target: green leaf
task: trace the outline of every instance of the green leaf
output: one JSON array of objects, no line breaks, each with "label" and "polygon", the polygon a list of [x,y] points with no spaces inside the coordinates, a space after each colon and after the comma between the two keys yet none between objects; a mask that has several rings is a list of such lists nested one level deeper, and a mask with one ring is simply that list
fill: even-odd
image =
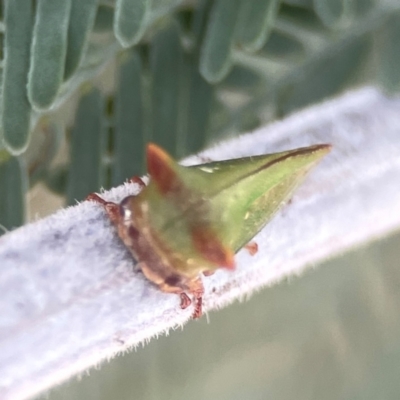
[{"label": "green leaf", "polygon": [[196,60],[191,56],[188,62],[189,83],[187,85],[189,91],[187,103],[187,109],[185,115],[187,119],[185,133],[185,154],[195,153],[203,149],[209,137],[210,118],[215,104],[215,87],[205,80],[198,70],[198,66]]},{"label": "green leaf", "polygon": [[145,135],[143,125],[143,108],[142,85],[142,65],[140,57],[136,52],[127,53],[119,69],[119,78],[115,100],[115,120],[114,143],[114,157],[112,175],[112,184],[116,186],[135,175],[140,175],[144,174],[144,159]]},{"label": "green leaf", "polygon": [[295,6],[307,8],[311,8],[313,0],[284,0],[285,3],[290,5]]},{"label": "green leaf", "polygon": [[72,2],[69,25],[68,29],[67,48],[65,63],[64,80],[67,80],[71,77],[78,67],[82,59],[83,55],[88,43],[89,34],[93,28],[99,0],[71,0]]},{"label": "green leaf", "polygon": [[29,66],[29,58],[33,16],[32,2],[24,0],[15,0],[5,2],[5,47],[4,70],[2,89],[2,107],[1,122],[3,138],[5,145],[10,152],[15,155],[22,153],[28,146],[31,109],[27,96],[26,88]]},{"label": "green leaf", "polygon": [[97,10],[97,14],[96,14],[94,26],[93,28],[94,32],[99,33],[110,31],[113,29],[114,11],[114,7],[104,5],[100,5]]},{"label": "green leaf", "polygon": [[68,179],[68,165],[62,165],[54,168],[49,171],[45,178],[45,183],[48,188],[53,192],[60,195],[65,195]]},{"label": "green leaf", "polygon": [[254,89],[262,83],[262,77],[258,74],[249,68],[242,66],[238,65],[233,67],[233,68],[228,75],[222,82],[223,87],[227,86],[225,87],[236,89]]},{"label": "green leaf", "polygon": [[377,0],[355,0],[351,5],[352,10],[356,16],[363,16],[369,12],[376,5],[375,2]]},{"label": "green leaf", "polygon": [[37,124],[32,134],[32,141],[26,152],[22,156],[29,173],[29,180],[30,186],[32,186],[47,175],[51,164],[59,149],[62,141],[65,136],[65,128],[63,123],[55,118],[51,119],[44,117]]},{"label": "green leaf", "polygon": [[0,142],[0,164],[5,162],[9,160],[12,156],[11,155],[8,151],[3,148],[2,147]]},{"label": "green leaf", "polygon": [[377,47],[377,60],[379,60],[378,77],[378,81],[388,93],[394,93],[400,89],[400,13],[399,11],[393,15],[382,28],[377,37],[378,46]]},{"label": "green leaf", "polygon": [[204,78],[211,83],[217,82],[223,79],[227,74],[232,66],[231,51],[238,14],[240,1],[236,0],[215,0],[211,12],[208,22],[207,30],[205,36],[202,46],[200,62],[200,71]]},{"label": "green leaf", "polygon": [[277,31],[273,31],[268,41],[265,46],[261,49],[259,54],[270,57],[274,57],[279,59],[286,58],[294,58],[304,54],[305,53],[303,44],[295,38],[287,34]]},{"label": "green leaf", "polygon": [[336,92],[354,77],[359,69],[363,66],[364,61],[370,50],[371,44],[370,38],[368,37],[359,37],[335,50],[324,54],[317,60],[310,64],[307,69],[297,71],[283,83],[283,86],[279,94],[278,105],[283,115],[293,110],[318,101]]},{"label": "green leaf", "polygon": [[106,140],[104,129],[103,115],[104,103],[102,95],[98,89],[94,89],[82,96],[77,111],[71,136],[70,162],[71,162],[68,179],[67,192],[67,200],[68,204],[72,204],[77,200],[83,200],[90,193],[98,190],[104,184],[105,178],[105,173],[102,160],[105,150]]},{"label": "green leaf", "polygon": [[338,22],[345,12],[348,6],[348,0],[313,0],[315,12],[321,20],[323,24],[329,27],[333,25]]},{"label": "green leaf", "polygon": [[0,163],[0,235],[4,233],[2,228],[9,230],[22,225],[25,220],[25,194],[27,190],[27,178],[26,169],[22,162],[17,157],[10,157],[7,162]]},{"label": "green leaf", "polygon": [[134,45],[141,39],[147,20],[147,16],[150,6],[150,0],[116,0],[116,7],[114,23],[114,27],[115,35],[123,47],[129,47]]},{"label": "green leaf", "polygon": [[65,59],[67,50],[68,38],[68,30],[71,6],[71,0],[38,0],[37,5],[35,23],[33,33],[28,88],[28,96],[32,106],[38,110],[46,110],[51,106],[56,97],[64,78]]},{"label": "green leaf", "polygon": [[196,47],[200,46],[205,33],[207,27],[207,23],[210,11],[212,7],[213,0],[199,0],[197,7],[193,11],[193,18],[192,20],[191,31],[194,38],[194,42]]},{"label": "green leaf", "polygon": [[291,32],[296,32],[298,28],[308,31],[313,31],[317,33],[325,33],[326,28],[316,14],[313,8],[308,8],[293,7],[286,4],[282,4],[280,8],[278,18],[288,22]]},{"label": "green leaf", "polygon": [[262,1],[256,0],[247,0],[241,3],[238,27],[237,39],[242,47],[249,52],[255,52],[259,50],[264,46],[273,27],[277,14],[280,0],[266,0]]},{"label": "green leaf", "polygon": [[177,142],[178,132],[179,101],[182,67],[182,48],[180,43],[179,32],[177,24],[173,23],[166,29],[158,33],[152,41],[150,51],[151,86],[152,128],[152,140],[168,150],[171,154],[176,155],[178,146]]}]

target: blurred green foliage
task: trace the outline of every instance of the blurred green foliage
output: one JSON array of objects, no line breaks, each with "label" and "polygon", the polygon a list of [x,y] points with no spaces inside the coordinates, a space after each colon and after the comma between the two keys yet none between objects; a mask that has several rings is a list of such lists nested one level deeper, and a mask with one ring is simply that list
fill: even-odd
[{"label": "blurred green foliage", "polygon": [[[355,0],[98,0],[5,0],[1,3],[0,126],[0,152],[9,154],[29,183],[10,192],[5,176],[0,181],[0,204],[8,204],[10,195],[16,204],[21,204],[19,217],[9,221],[7,208],[1,209],[0,222],[10,229],[24,222],[26,189],[40,180],[52,190],[67,195],[69,204],[81,199],[92,190],[119,184],[132,175],[144,173],[143,147],[147,141],[156,141],[177,157],[198,151],[211,141],[248,130],[352,86],[368,82],[378,84],[391,94],[399,88],[400,3],[396,1]],[[81,96],[73,122],[65,129],[54,110],[63,108],[70,95]],[[116,66],[114,90],[106,93],[95,79],[110,61]],[[65,138],[70,150],[69,162],[55,167],[52,162]],[[10,162],[9,157],[0,157],[0,163]]]}]

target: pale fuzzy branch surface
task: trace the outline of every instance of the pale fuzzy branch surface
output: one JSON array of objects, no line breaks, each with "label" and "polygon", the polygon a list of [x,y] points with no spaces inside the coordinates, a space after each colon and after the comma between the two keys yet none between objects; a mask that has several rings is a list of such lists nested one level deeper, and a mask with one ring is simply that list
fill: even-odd
[{"label": "pale fuzzy branch surface", "polygon": [[[162,293],[150,284],[133,266],[133,260],[120,241],[101,207],[93,203],[85,202],[9,233],[0,239],[0,398],[17,400],[30,397],[101,361],[167,330],[184,324],[191,317],[192,309],[180,310],[178,296]],[[400,99],[386,99],[374,89],[366,88],[303,111],[251,134],[222,143],[201,155],[217,160],[273,152],[319,143],[333,143],[333,151],[312,172],[293,199],[256,238],[259,248],[258,254],[252,257],[245,251],[238,253],[236,272],[218,271],[215,275],[204,279],[206,289],[205,310],[212,310],[226,305],[290,274],[298,274],[305,268],[354,246],[382,236],[400,227]],[[118,200],[139,189],[133,184],[128,184],[103,194],[107,199]],[[195,156],[186,163],[201,162]]]}]

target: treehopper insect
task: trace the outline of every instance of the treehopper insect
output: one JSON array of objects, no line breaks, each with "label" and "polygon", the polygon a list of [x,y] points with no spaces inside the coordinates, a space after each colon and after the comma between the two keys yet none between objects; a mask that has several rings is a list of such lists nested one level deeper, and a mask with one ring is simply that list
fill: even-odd
[{"label": "treehopper insect", "polygon": [[[181,309],[187,308],[194,301],[193,319],[202,316],[202,300],[204,289],[201,276],[213,274],[218,268],[235,269],[234,255],[242,248],[259,232],[290,197],[295,189],[303,180],[308,171],[330,151],[331,146],[326,144],[316,145],[278,153],[207,163],[190,167],[181,166],[157,145],[150,143],[147,147],[147,166],[151,182],[146,186],[140,178],[131,179],[143,186],[139,195],[126,197],[119,203],[107,202],[93,192],[87,199],[101,203],[115,226],[119,236],[133,255],[144,275],[164,292],[179,294],[181,299]],[[257,250],[257,244],[249,244],[249,251],[254,254]]]}]

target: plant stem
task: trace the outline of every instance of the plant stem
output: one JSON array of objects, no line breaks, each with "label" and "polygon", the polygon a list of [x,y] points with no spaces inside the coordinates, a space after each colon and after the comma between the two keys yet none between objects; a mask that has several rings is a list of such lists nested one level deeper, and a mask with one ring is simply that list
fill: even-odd
[{"label": "plant stem", "polygon": [[[184,324],[190,319],[193,309],[180,310],[178,296],[162,293],[154,287],[133,267],[134,262],[120,241],[101,207],[95,203],[85,202],[4,235],[0,240],[0,397],[5,400],[29,398],[96,364],[171,328]],[[372,88],[365,88],[298,113],[253,133],[221,143],[200,155],[216,160],[277,151],[319,143],[333,143],[333,151],[314,170],[292,200],[255,239],[260,251],[253,257],[243,250],[237,256],[237,269],[232,273],[221,271],[205,279],[205,311],[212,311],[293,274],[297,275],[309,266],[356,246],[384,236],[400,227],[400,149],[399,142],[400,120],[400,99],[388,99]],[[107,200],[118,200],[137,191],[135,184],[126,184],[103,194]],[[185,160],[186,164],[202,162],[198,156]]]}]

